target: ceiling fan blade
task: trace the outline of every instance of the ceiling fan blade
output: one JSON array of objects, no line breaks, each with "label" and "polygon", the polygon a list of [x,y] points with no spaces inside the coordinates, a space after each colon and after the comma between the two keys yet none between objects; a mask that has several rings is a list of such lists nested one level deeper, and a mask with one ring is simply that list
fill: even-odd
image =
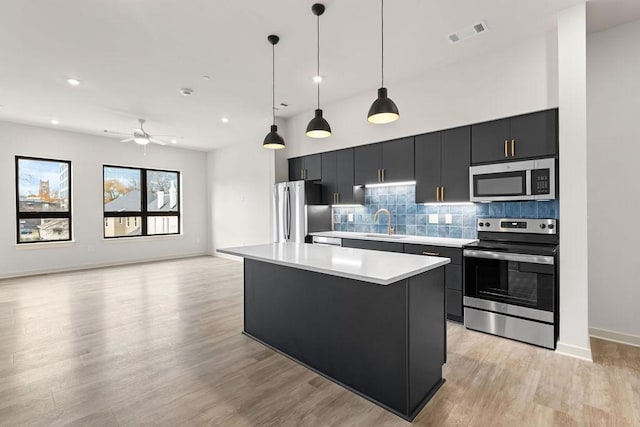
[{"label": "ceiling fan blade", "polygon": [[130,133],[124,133],[112,131],[105,129],[104,128],[103,133],[104,133],[116,135],[120,135],[125,136],[130,135]]},{"label": "ceiling fan blade", "polygon": [[134,140],[134,138],[133,137],[129,137],[129,138],[124,139],[119,142],[130,142]]},{"label": "ceiling fan blade", "polygon": [[158,137],[171,138],[176,139],[183,139],[183,137],[171,135],[155,135],[153,136]]},{"label": "ceiling fan blade", "polygon": [[167,145],[168,143],[164,141],[154,138],[156,137],[151,137],[153,138],[150,138],[150,142],[161,145]]}]

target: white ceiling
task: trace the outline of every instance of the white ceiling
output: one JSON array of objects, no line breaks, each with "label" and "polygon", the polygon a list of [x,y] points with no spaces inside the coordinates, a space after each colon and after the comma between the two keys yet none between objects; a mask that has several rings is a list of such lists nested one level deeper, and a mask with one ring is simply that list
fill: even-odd
[{"label": "white ceiling", "polygon": [[[312,0],[228,1],[204,0],[32,0],[2,0],[0,19],[0,115],[0,119],[53,127],[49,121],[55,117],[61,124],[56,127],[101,135],[103,130],[130,131],[140,116],[146,119],[148,133],[180,135],[179,146],[207,150],[233,143],[257,143],[268,130],[271,110],[271,49],[265,37],[272,32],[282,37],[276,49],[277,101],[292,105],[277,115],[287,117],[315,107],[315,88],[311,78],[315,73],[315,17],[311,12]],[[556,12],[581,0],[388,0],[385,5],[385,53],[387,86],[419,74],[429,68],[495,49],[554,29]],[[328,0],[321,21],[321,45],[322,103],[327,103],[369,90],[373,99],[379,83],[379,2],[368,0]],[[445,35],[484,19],[491,31],[456,45],[449,44]],[[82,85],[74,88],[65,83],[68,76],[78,78]],[[178,94],[181,87],[193,88],[194,94],[188,98]],[[222,115],[231,118],[227,125],[220,122]]]}]

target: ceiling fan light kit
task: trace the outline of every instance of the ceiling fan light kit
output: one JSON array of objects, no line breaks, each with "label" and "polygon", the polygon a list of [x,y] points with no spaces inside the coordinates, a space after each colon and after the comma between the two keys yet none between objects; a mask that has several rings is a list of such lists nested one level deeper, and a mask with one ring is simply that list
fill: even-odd
[{"label": "ceiling fan light kit", "polygon": [[267,38],[272,47],[272,117],[273,121],[270,127],[270,131],[265,137],[263,143],[263,148],[272,149],[280,149],[285,148],[285,143],[283,138],[277,132],[278,128],[275,122],[275,52],[275,46],[279,41],[279,37],[276,35],[269,35]]},{"label": "ceiling fan light kit", "polygon": [[378,124],[384,124],[399,120],[399,111],[395,103],[388,97],[387,90],[384,86],[384,0],[381,0],[381,86],[378,90],[378,96],[369,109],[367,120],[371,123]]},{"label": "ceiling fan light kit", "polygon": [[[326,138],[331,136],[331,128],[328,122],[323,116],[323,112],[320,106],[320,81],[316,82],[317,88],[317,108],[315,111],[314,116],[308,124],[306,130],[306,136],[313,138]],[[321,76],[320,71],[320,40],[319,17],[325,12],[325,5],[317,3],[312,6],[312,12],[317,18],[317,71],[316,76]]]}]

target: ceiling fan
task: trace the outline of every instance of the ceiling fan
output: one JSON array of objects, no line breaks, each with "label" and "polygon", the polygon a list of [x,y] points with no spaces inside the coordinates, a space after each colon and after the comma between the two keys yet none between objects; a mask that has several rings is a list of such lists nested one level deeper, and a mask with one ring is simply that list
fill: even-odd
[{"label": "ceiling fan", "polygon": [[[139,123],[139,128],[134,128],[132,134],[123,133],[110,131],[105,129],[103,132],[116,135],[128,135],[128,137],[120,141],[123,142],[130,142],[132,141],[140,145],[146,146],[147,144],[152,143],[163,145],[167,145],[169,142],[163,140],[158,138],[158,136],[154,136],[150,134],[144,130],[145,119],[138,119]],[[173,136],[167,135],[158,135],[161,137],[167,137],[175,139],[178,138]]]}]

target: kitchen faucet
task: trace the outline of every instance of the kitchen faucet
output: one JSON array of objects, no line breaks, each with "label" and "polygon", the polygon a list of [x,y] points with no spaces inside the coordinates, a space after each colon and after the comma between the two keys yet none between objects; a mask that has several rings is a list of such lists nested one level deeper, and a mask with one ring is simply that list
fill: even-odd
[{"label": "kitchen faucet", "polygon": [[386,214],[388,217],[388,225],[387,232],[389,236],[393,235],[394,231],[394,229],[391,224],[392,224],[392,219],[391,214],[389,210],[384,208],[381,208],[375,213],[374,218],[374,222],[378,221],[379,214],[382,213]]}]

